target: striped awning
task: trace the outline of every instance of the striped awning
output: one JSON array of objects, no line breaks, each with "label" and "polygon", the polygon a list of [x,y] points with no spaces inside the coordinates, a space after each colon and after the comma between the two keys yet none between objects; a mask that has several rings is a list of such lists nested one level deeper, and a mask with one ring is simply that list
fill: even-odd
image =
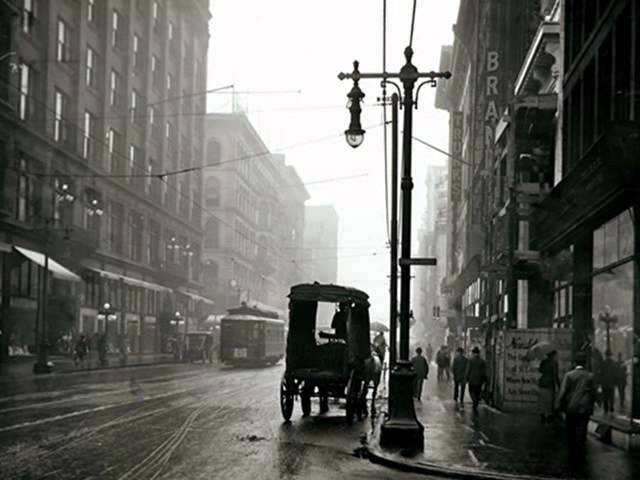
[{"label": "striped awning", "polygon": [[14,248],[20,253],[36,264],[44,268],[46,263],[49,273],[50,271],[54,278],[70,281],[81,281],[80,277],[68,269],[64,267],[50,257],[47,258],[45,254],[22,247],[15,246]]},{"label": "striped awning", "polygon": [[146,288],[152,290],[169,292],[173,290],[172,289],[155,283],[135,278],[120,274],[115,273],[100,269],[95,268],[89,269],[97,273],[102,277],[114,280],[121,280],[127,285]]}]

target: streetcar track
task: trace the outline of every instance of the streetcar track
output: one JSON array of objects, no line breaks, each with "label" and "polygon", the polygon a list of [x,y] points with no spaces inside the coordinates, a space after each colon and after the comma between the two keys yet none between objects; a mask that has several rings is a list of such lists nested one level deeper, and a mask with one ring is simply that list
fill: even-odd
[{"label": "streetcar track", "polygon": [[159,468],[151,478],[154,479],[159,475],[163,467],[176,449],[182,442],[186,436],[190,427],[207,405],[203,403],[196,408],[187,418],[177,430],[166,439],[141,461],[139,462],[118,478],[124,480],[130,478],[140,478],[144,475],[150,473],[151,469]]},{"label": "streetcar track", "polygon": [[[115,390],[111,390],[94,392],[90,392],[56,400],[46,401],[11,407],[0,409],[0,414],[10,412],[35,408],[57,404],[81,400],[89,398],[104,396],[112,394],[116,394],[125,393],[130,391],[130,387]],[[164,379],[169,379],[173,376],[165,376],[163,377],[157,377],[150,379],[142,379],[141,384],[161,382]],[[203,376],[190,374],[191,375],[182,375],[179,377],[189,377],[187,378],[177,378],[174,382],[183,382]],[[73,391],[72,389],[48,393],[42,395],[60,396],[59,395]],[[11,401],[18,401],[17,397],[5,397],[4,399],[0,399],[0,403],[5,403]],[[130,380],[119,382],[124,385],[129,383]],[[82,388],[101,387],[101,385],[97,384],[89,387]]]},{"label": "streetcar track", "polygon": [[25,422],[0,428],[0,432],[10,431],[18,429],[32,427],[40,425],[59,421],[78,416],[107,410],[123,406],[150,401],[177,395],[198,389],[203,387],[196,387],[186,388],[143,398],[109,404],[71,412],[68,413],[45,418],[30,422]]}]

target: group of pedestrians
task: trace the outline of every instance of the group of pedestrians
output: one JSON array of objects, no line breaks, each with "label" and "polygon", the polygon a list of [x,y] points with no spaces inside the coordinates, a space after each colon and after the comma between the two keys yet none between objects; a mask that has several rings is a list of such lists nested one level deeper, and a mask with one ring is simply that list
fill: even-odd
[{"label": "group of pedestrians", "polygon": [[[488,379],[485,361],[480,356],[480,351],[478,347],[473,347],[471,359],[466,357],[462,348],[458,348],[451,368],[451,360],[447,348],[443,346],[436,354],[436,362],[439,382],[448,381],[453,375],[454,387],[454,401],[464,409],[464,397],[467,384],[473,405],[473,411],[477,412],[479,403],[482,397],[483,388]],[[424,379],[428,378],[430,360],[422,355],[422,348],[418,347],[411,362],[416,375],[414,381],[414,398],[420,401]]]}]

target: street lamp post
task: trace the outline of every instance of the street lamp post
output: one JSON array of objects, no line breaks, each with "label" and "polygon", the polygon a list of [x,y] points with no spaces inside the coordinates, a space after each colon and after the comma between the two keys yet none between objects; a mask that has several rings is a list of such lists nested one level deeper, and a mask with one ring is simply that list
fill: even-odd
[{"label": "street lamp post", "polygon": [[[413,108],[417,106],[417,101],[420,88],[426,84],[435,86],[437,78],[450,79],[450,72],[430,72],[420,73],[412,63],[413,50],[409,45],[404,52],[406,62],[399,73],[361,73],[358,69],[359,63],[354,61],[354,71],[350,73],[339,73],[339,80],[350,79],[354,80],[354,86],[348,96],[351,121],[348,129],[345,133],[348,144],[354,148],[361,144],[363,140],[356,141],[365,134],[359,123],[360,108],[359,104],[364,95],[359,89],[358,82],[362,78],[382,79],[384,83],[390,83],[400,90],[399,86],[388,79],[396,78],[401,81],[404,92],[402,103],[404,110],[403,146],[403,168],[401,185],[402,195],[402,230],[400,267],[401,271],[400,300],[400,345],[399,358],[390,376],[389,416],[381,428],[381,444],[386,445],[407,445],[420,449],[424,447],[424,426],[417,420],[413,400],[413,381],[415,373],[409,360],[410,294],[411,236],[411,193],[413,186],[411,171],[411,155]],[[417,87],[414,101],[414,88],[418,79],[427,79]]]},{"label": "street lamp post", "polygon": [[[52,367],[48,358],[49,343],[48,338],[48,294],[49,272],[49,248],[51,228],[51,224],[56,218],[45,219],[44,238],[44,263],[42,275],[42,284],[40,288],[39,318],[36,318],[36,332],[37,336],[36,341],[37,358],[33,368],[34,374],[38,374],[51,373]],[[60,204],[67,203],[72,204],[75,200],[75,195],[72,193],[70,185],[66,182],[62,181],[57,187],[55,192],[56,198],[56,202]]]},{"label": "street lamp post", "polygon": [[606,328],[606,350],[611,352],[610,337],[610,330],[611,324],[617,323],[618,319],[615,315],[611,315],[611,309],[609,305],[606,305],[603,312],[599,314],[599,321],[604,323]]}]

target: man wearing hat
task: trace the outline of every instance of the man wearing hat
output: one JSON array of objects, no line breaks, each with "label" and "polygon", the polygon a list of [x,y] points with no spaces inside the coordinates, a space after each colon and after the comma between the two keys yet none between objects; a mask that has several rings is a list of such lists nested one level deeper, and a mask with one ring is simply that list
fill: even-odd
[{"label": "man wearing hat", "polygon": [[566,413],[566,425],[570,454],[580,456],[584,454],[588,423],[593,410],[596,393],[596,389],[593,374],[586,369],[587,357],[582,351],[575,355],[575,368],[564,375],[559,396],[560,409]]},{"label": "man wearing hat", "polygon": [[480,399],[483,385],[487,380],[486,367],[486,363],[480,356],[480,351],[478,347],[474,347],[472,351],[472,356],[467,363],[465,378],[473,404],[473,412],[476,413]]}]

